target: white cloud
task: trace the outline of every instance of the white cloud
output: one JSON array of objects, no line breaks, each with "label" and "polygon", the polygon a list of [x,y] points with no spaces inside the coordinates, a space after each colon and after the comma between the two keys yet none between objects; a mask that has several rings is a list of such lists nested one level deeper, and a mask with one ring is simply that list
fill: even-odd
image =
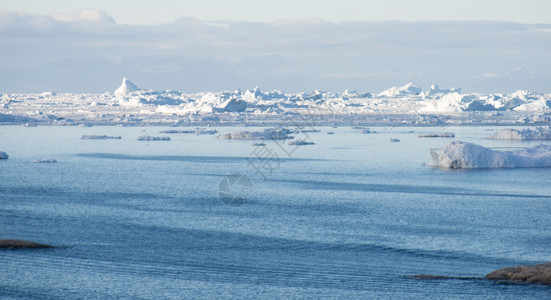
[{"label": "white cloud", "polygon": [[[182,18],[169,24],[140,26],[118,24],[106,13],[90,10],[84,10],[73,14],[37,15],[0,11],[0,37],[4,42],[0,52],[4,62],[0,67],[0,91],[23,90],[31,86],[46,90],[71,91],[98,91],[111,90],[110,79],[116,84],[123,75],[135,78],[154,89],[209,90],[261,87],[293,91],[314,89],[337,90],[351,89],[367,91],[377,91],[412,80],[422,86],[437,82],[447,86],[463,86],[464,91],[483,88],[485,80],[492,80],[490,88],[503,91],[524,88],[518,76],[495,76],[491,74],[506,74],[518,66],[531,66],[530,76],[536,77],[530,87],[549,92],[549,86],[544,79],[551,77],[551,25],[529,25],[516,23],[485,21],[460,21],[412,22],[395,21],[375,22],[329,22],[318,19],[280,21],[269,23],[241,22],[205,22],[192,18]],[[486,74],[473,79],[472,74]],[[522,69],[514,74],[526,74]]]},{"label": "white cloud", "polygon": [[84,9],[76,13],[68,14],[54,13],[50,15],[54,20],[62,22],[84,22],[107,23],[115,23],[115,20],[110,16],[107,13],[90,9]]}]

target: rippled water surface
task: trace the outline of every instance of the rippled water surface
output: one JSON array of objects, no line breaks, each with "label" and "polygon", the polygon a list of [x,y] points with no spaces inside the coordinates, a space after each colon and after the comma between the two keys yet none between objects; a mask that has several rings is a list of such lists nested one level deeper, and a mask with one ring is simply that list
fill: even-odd
[{"label": "rippled water surface", "polygon": [[[549,298],[551,289],[545,286],[497,283],[483,280],[485,274],[502,267],[551,261],[551,169],[443,170],[424,166],[430,159],[429,149],[442,147],[451,140],[468,141],[503,150],[535,145],[541,142],[490,141],[485,138],[501,128],[478,127],[418,128],[391,127],[373,128],[378,133],[362,134],[357,128],[320,128],[321,132],[307,133],[309,140],[317,144],[295,147],[269,140],[264,147],[252,146],[251,142],[217,139],[211,135],[174,134],[171,141],[137,141],[140,135],[163,135],[160,127],[36,127],[0,126],[0,149],[11,156],[0,162],[0,238],[24,239],[58,246],[54,249],[32,250],[0,250],[0,295],[9,298],[283,298],[512,298]],[[121,140],[81,140],[83,134],[121,135]],[[419,138],[417,133],[450,132],[456,133],[456,138]],[[445,275],[450,279],[424,280],[407,278],[416,274]],[[220,198],[221,193],[241,200],[228,206]],[[56,159],[58,163],[33,163],[37,159]],[[245,128],[217,128],[222,133],[238,131]]]}]

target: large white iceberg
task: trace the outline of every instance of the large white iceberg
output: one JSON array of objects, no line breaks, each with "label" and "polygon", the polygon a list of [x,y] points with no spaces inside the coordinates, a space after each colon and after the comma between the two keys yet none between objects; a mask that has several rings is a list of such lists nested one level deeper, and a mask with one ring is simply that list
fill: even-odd
[{"label": "large white iceberg", "polygon": [[125,95],[133,92],[141,90],[134,84],[129,80],[127,78],[123,78],[121,86],[115,90],[114,94],[117,95]]},{"label": "large white iceberg", "polygon": [[520,130],[514,129],[505,129],[489,136],[488,139],[503,140],[551,140],[551,127],[547,128],[542,127],[538,127],[534,129],[524,129]]},{"label": "large white iceberg", "polygon": [[489,149],[480,145],[460,141],[450,142],[450,143],[438,152],[432,149],[431,150],[432,161],[431,165],[438,167],[456,169],[481,168],[515,168],[538,167],[551,167],[551,145],[541,145],[517,151],[498,151]]},{"label": "large white iceberg", "polygon": [[422,93],[422,89],[417,86],[413,83],[409,83],[400,87],[393,87],[386,90],[378,94],[379,97],[392,97],[410,95],[418,95]]}]

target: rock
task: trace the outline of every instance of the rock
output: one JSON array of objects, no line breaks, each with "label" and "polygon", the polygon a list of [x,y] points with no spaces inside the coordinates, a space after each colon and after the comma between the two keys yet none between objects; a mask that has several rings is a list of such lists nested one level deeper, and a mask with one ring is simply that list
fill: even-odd
[{"label": "rock", "polygon": [[53,246],[37,243],[28,241],[11,239],[0,239],[0,248],[16,249],[31,248],[53,248]]},{"label": "rock", "polygon": [[519,282],[534,283],[547,285],[551,285],[551,262],[530,266],[518,266],[500,269],[492,272],[488,274],[485,278],[491,280],[503,280]]},{"label": "rock", "polygon": [[9,155],[7,153],[0,151],[0,159],[8,159],[9,157]]}]

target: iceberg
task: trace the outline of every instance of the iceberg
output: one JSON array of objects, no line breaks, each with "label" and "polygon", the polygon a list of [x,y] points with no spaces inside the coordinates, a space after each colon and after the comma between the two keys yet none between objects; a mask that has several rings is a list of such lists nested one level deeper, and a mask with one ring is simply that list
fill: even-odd
[{"label": "iceberg", "polygon": [[450,143],[438,152],[432,149],[431,150],[432,161],[431,165],[437,167],[455,169],[490,168],[518,168],[541,167],[551,167],[551,145],[540,145],[530,148],[514,151],[496,151],[476,144],[459,141],[450,142]]},{"label": "iceberg", "polygon": [[129,80],[127,78],[123,78],[122,83],[115,91],[114,94],[117,95],[126,95],[133,92],[141,90],[138,87]]},{"label": "iceberg", "polygon": [[7,153],[0,151],[0,159],[8,159],[9,157],[9,155]]},{"label": "iceberg", "polygon": [[418,95],[422,93],[422,89],[417,86],[413,83],[409,83],[401,87],[393,87],[386,90],[378,94],[379,97],[392,97],[410,95]]},{"label": "iceberg", "polygon": [[525,129],[521,130],[511,129],[505,129],[489,136],[488,139],[501,140],[551,140],[551,127],[547,128],[542,127],[538,127],[534,129]]}]

